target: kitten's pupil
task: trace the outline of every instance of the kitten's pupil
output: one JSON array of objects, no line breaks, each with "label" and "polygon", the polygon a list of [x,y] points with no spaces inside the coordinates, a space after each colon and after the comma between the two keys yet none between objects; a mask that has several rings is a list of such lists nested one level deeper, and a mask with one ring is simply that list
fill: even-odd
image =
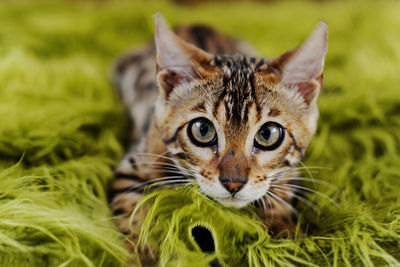
[{"label": "kitten's pupil", "polygon": [[270,129],[268,128],[261,128],[261,134],[264,139],[267,140],[270,138],[271,134]]},{"label": "kitten's pupil", "polygon": [[200,133],[203,137],[206,136],[207,132],[208,134],[209,129],[208,125],[204,124],[201,124],[199,128]]}]

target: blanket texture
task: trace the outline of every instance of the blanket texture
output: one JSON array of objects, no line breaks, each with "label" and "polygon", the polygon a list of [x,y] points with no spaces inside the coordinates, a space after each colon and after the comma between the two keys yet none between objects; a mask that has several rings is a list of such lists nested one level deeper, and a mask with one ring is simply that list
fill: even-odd
[{"label": "blanket texture", "polygon": [[[294,47],[306,37],[320,18],[330,26],[330,38],[324,77],[324,88],[319,100],[320,116],[318,131],[305,157],[304,165],[321,167],[305,170],[303,174],[316,180],[307,184],[311,189],[307,196],[313,204],[300,201],[296,207],[309,226],[307,235],[296,239],[277,240],[269,236],[251,208],[239,211],[222,207],[197,192],[195,185],[153,192],[146,197],[146,202],[151,204],[140,241],[151,243],[159,252],[161,266],[204,266],[220,264],[227,266],[309,266],[379,266],[400,264],[400,36],[400,3],[395,1],[313,2],[232,2],[180,7],[161,0],[141,1],[1,1],[0,14],[0,266],[124,266],[128,255],[123,246],[124,239],[114,226],[107,202],[107,194],[113,170],[120,159],[128,142],[129,121],[110,84],[109,71],[114,59],[122,52],[139,45],[151,38],[153,26],[151,15],[161,10],[172,25],[193,22],[209,24],[228,34],[246,39],[255,45],[264,56],[274,56]],[[198,235],[214,246],[204,253]]]}]

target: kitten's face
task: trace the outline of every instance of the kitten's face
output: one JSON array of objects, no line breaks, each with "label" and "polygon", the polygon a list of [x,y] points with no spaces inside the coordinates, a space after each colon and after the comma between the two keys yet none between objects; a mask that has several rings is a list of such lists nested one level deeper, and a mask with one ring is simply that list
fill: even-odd
[{"label": "kitten's face", "polygon": [[[307,81],[298,75],[302,70],[287,61],[304,61],[303,57],[299,58],[297,49],[275,60],[256,59],[243,56],[211,56],[203,52],[195,50],[197,56],[191,59],[191,63],[186,72],[181,70],[182,62],[175,63],[168,67],[164,55],[159,55],[159,68],[158,77],[161,90],[156,105],[156,123],[163,135],[165,143],[170,154],[177,159],[182,167],[189,169],[204,194],[208,195],[224,205],[242,207],[261,198],[267,194],[272,179],[278,174],[291,169],[299,162],[315,131],[318,114],[316,102],[321,84],[322,66],[312,66],[314,73],[306,72]],[[295,75],[285,73],[285,67],[297,69]],[[182,54],[188,54],[187,50],[194,47],[182,47]],[[162,54],[162,45],[158,39],[158,51]]]}]

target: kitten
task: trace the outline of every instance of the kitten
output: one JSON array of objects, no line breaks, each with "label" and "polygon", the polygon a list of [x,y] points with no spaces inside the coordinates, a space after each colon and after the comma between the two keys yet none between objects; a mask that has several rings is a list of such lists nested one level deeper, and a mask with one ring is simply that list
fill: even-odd
[{"label": "kitten", "polygon": [[[254,57],[255,53],[251,46],[242,41],[223,36],[214,30],[204,26],[190,26],[178,28],[175,34],[170,30],[161,15],[156,14],[155,42],[121,59],[115,69],[114,81],[122,99],[133,120],[133,144],[116,171],[111,207],[117,218],[118,228],[135,242],[138,228],[128,226],[130,214],[141,196],[144,186],[154,182],[164,185],[175,185],[195,181],[205,195],[224,205],[240,208],[253,203],[259,203],[260,217],[276,236],[280,232],[294,233],[297,223],[293,218],[290,204],[295,192],[296,168],[315,132],[318,115],[317,98],[322,87],[322,75],[327,46],[327,25],[321,21],[309,38],[302,45],[276,58],[268,59]],[[135,226],[141,223],[133,220]]]}]

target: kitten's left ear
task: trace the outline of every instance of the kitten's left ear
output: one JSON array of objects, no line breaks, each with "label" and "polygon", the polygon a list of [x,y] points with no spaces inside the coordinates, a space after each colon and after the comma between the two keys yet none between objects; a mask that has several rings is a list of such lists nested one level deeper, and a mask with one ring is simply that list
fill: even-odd
[{"label": "kitten's left ear", "polygon": [[296,89],[302,96],[307,104],[309,104],[316,99],[322,86],[322,77],[325,58],[327,50],[328,38],[328,27],[322,20],[317,26],[312,34],[304,43],[294,50],[288,52],[278,57],[279,64],[284,66],[281,77],[280,84],[288,88]]},{"label": "kitten's left ear", "polygon": [[163,97],[167,98],[174,88],[184,82],[190,82],[201,77],[206,75],[210,67],[209,63],[212,61],[212,55],[200,49],[178,37],[175,33],[170,30],[161,14],[158,13],[154,15],[155,21],[155,40],[157,52],[157,77],[161,86],[160,93]]}]

